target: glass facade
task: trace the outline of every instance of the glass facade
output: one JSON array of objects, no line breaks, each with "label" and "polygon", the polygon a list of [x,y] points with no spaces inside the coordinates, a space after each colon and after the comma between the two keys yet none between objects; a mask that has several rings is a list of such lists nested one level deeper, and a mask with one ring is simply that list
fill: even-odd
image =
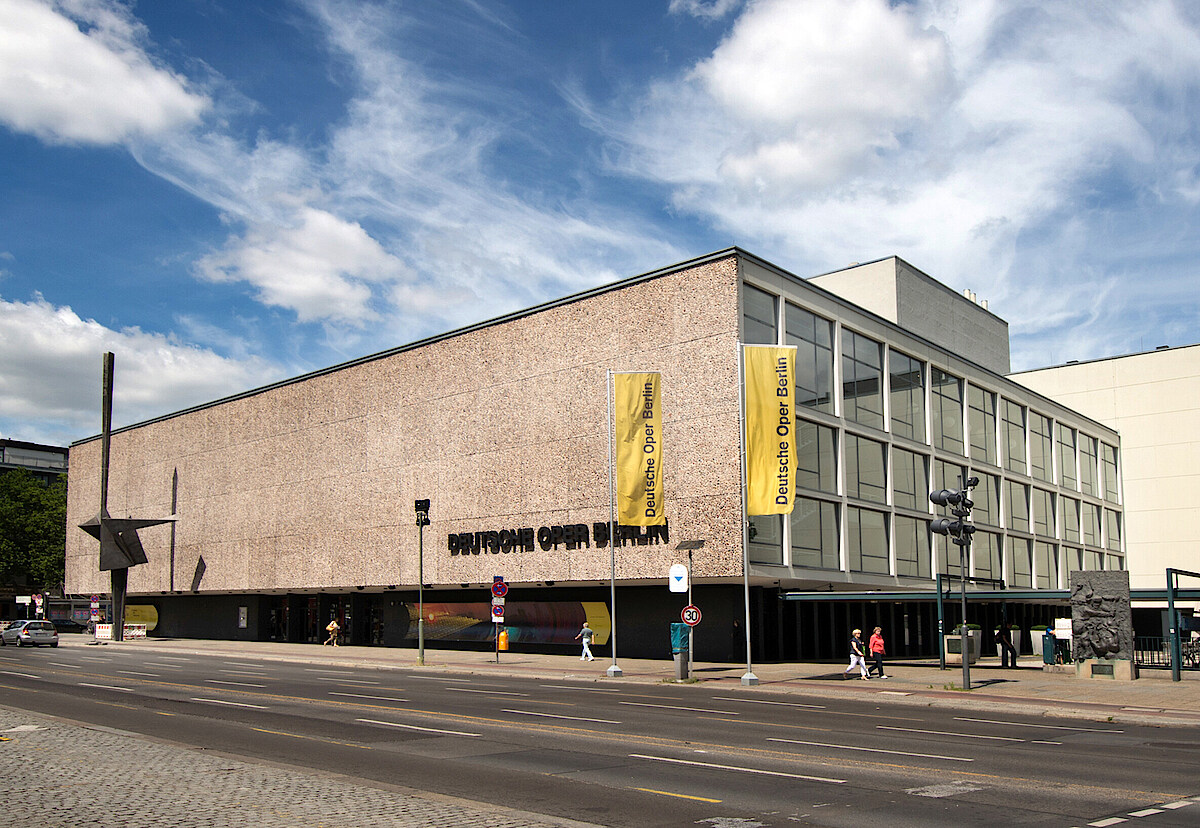
[{"label": "glass facade", "polygon": [[883,403],[882,344],[847,329],[842,330],[842,379],[844,415],[846,419],[882,430],[884,426]]},{"label": "glass facade", "polygon": [[796,406],[811,408],[828,413],[834,413],[833,322],[787,302],[785,306],[786,344],[797,346],[795,370]]},{"label": "glass facade", "polygon": [[967,575],[1027,588],[1059,588],[1067,570],[1082,566],[1095,569],[1123,566],[1118,447],[1100,430],[1090,433],[1086,422],[1066,422],[994,375],[980,376],[994,391],[978,382],[971,372],[962,377],[935,363],[937,359],[909,342],[894,342],[882,331],[875,336],[844,327],[836,313],[803,307],[792,295],[784,299],[750,286],[743,287],[743,337],[752,344],[784,343],[797,347],[796,386],[797,501],[791,516],[750,516],[749,558],[757,565],[854,574],[867,585],[873,576],[931,579],[935,572],[958,574],[961,549],[947,537],[930,534],[930,520],[947,512],[930,504],[928,493],[935,488],[959,488],[963,475],[977,476],[972,519],[979,528],[973,537]]},{"label": "glass facade", "polygon": [[925,443],[925,401],[923,363],[896,351],[890,351],[889,360],[889,380],[891,424],[892,434],[917,442]]}]

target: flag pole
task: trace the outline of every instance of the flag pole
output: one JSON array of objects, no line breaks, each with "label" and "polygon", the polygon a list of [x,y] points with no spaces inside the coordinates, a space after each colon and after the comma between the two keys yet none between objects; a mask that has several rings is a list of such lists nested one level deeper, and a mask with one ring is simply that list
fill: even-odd
[{"label": "flag pole", "polygon": [[610,629],[612,662],[606,672],[609,677],[620,677],[624,675],[617,663],[617,639],[615,581],[615,551],[618,532],[615,516],[615,488],[614,433],[615,429],[613,391],[613,372],[610,368],[607,372],[607,394],[608,416],[607,422],[609,471],[609,500],[610,510],[609,531],[610,561]]},{"label": "flag pole", "polygon": [[742,506],[742,539],[743,561],[745,635],[746,661],[746,672],[741,678],[741,685],[746,686],[758,685],[759,681],[752,668],[750,617],[749,566],[748,552],[749,532],[749,523],[747,513],[746,421],[745,379],[744,358],[744,345],[739,342],[737,356],[738,368],[740,435],[741,444],[740,459]]}]

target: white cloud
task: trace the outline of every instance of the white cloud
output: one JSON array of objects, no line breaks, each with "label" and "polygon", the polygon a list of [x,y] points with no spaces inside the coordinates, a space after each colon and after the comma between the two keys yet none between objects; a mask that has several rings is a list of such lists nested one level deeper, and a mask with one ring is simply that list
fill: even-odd
[{"label": "white cloud", "polygon": [[711,20],[721,19],[741,4],[742,0],[671,0],[669,7],[669,13],[686,14],[699,18]]},{"label": "white cloud", "polygon": [[[1200,26],[1184,6],[1165,0],[1106,6],[1068,2],[1000,3],[763,0],[747,5],[709,57],[673,77],[656,80],[638,99],[588,113],[614,141],[614,163],[622,172],[667,184],[674,205],[801,273],[819,272],[851,262],[898,253],[942,281],[986,295],[1019,335],[1035,330],[1064,339],[1095,320],[1089,313],[1055,312],[1047,286],[1078,304],[1096,283],[1129,277],[1123,246],[1106,225],[1107,186],[1138,202],[1137,224],[1120,228],[1127,234],[1156,234],[1162,222],[1182,238],[1193,236],[1199,163],[1191,114],[1200,99]],[[1113,291],[1108,303],[1149,302],[1141,292]]]},{"label": "white cloud", "polygon": [[70,307],[55,307],[40,297],[28,302],[0,300],[0,363],[6,367],[0,374],[0,431],[5,437],[62,445],[99,432],[101,355],[108,350],[115,354],[114,426],[126,425],[266,384],[281,377],[281,370],[257,358],[229,359],[202,348],[186,345],[170,337],[134,329],[112,330],[93,320],[80,318]]},{"label": "white cloud", "polygon": [[225,250],[202,258],[197,265],[198,272],[205,278],[216,282],[247,281],[257,289],[257,299],[265,305],[282,307],[294,311],[301,322],[329,320],[359,326],[377,317],[371,306],[373,284],[389,283],[404,275],[404,266],[389,254],[356,223],[345,221],[324,211],[305,206],[300,209],[293,227],[254,222],[244,236],[230,241]]},{"label": "white cloud", "polygon": [[154,134],[196,122],[210,103],[205,96],[190,90],[182,78],[156,65],[139,44],[145,33],[123,7],[81,0],[54,3],[47,0],[6,0],[0,19],[0,122],[15,131],[29,133],[49,142],[108,144],[121,142],[133,136]]}]

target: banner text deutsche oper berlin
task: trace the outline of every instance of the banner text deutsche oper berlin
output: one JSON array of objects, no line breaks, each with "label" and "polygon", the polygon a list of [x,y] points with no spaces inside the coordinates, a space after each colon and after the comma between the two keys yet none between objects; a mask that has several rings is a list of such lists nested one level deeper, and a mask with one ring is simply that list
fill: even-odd
[{"label": "banner text deutsche oper berlin", "polygon": [[620,524],[632,526],[659,526],[666,522],[663,495],[663,465],[660,380],[659,373],[614,373],[614,415],[617,519]]},{"label": "banner text deutsche oper berlin", "polygon": [[794,369],[796,347],[744,346],[746,467],[747,471],[747,515],[790,514],[793,508],[796,455],[794,410]]}]

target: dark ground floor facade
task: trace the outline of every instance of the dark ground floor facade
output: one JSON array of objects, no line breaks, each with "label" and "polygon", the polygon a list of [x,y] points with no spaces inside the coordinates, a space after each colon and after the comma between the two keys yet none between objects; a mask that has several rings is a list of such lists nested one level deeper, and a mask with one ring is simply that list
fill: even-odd
[{"label": "dark ground floor facade", "polygon": [[[482,589],[412,591],[130,596],[129,605],[154,606],[157,622],[150,637],[272,641],[320,644],[327,639],[326,625],[336,619],[343,645],[416,648],[418,608],[424,606],[426,648],[492,650],[499,627],[506,630],[511,651],[566,653],[579,649],[575,636],[585,620],[598,633],[592,648],[597,657],[611,655],[613,617],[609,587],[510,589],[506,600],[503,625],[491,620],[491,595]],[[938,606],[928,595],[909,601],[850,600],[810,602],[782,600],[783,591],[772,587],[750,588],[751,647],[754,662],[839,661],[845,657],[851,630],[882,628],[892,660],[938,657]],[[618,586],[615,611],[618,657],[671,658],[670,624],[678,622],[687,597],[658,586]],[[697,661],[745,662],[744,591],[739,585],[696,585],[691,598],[703,615],[694,631],[693,644]],[[1069,617],[1070,607],[1053,603],[979,601],[968,606],[968,623],[982,628],[986,647],[996,626],[1003,624],[1014,630],[1012,638],[1024,654],[1030,653],[1028,630],[1035,625],[1053,625],[1055,617]],[[951,599],[944,604],[943,629],[951,630],[961,620],[961,606]]]}]

